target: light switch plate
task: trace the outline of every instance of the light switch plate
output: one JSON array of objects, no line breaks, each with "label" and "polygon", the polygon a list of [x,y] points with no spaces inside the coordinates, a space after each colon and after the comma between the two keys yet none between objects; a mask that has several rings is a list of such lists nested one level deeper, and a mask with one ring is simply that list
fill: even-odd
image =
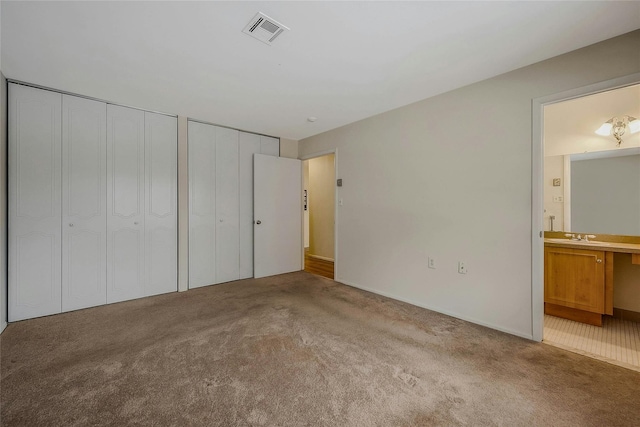
[{"label": "light switch plate", "polygon": [[461,274],[467,274],[467,268],[464,262],[460,261],[459,260],[458,267],[458,273]]}]

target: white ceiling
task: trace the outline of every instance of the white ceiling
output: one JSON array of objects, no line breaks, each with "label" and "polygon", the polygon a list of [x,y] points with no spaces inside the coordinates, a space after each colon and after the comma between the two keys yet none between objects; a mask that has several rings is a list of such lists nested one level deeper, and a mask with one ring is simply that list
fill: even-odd
[{"label": "white ceiling", "polygon": [[[640,28],[640,2],[204,2],[1,2],[1,71],[9,78],[129,105],[181,115],[269,135],[300,139]],[[240,32],[259,10],[291,28],[270,47]],[[319,118],[314,124],[306,121],[310,115]]]}]

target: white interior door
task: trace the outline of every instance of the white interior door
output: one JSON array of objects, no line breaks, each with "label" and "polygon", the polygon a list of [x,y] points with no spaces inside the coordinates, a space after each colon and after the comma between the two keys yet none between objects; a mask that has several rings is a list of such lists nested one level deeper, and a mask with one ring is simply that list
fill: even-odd
[{"label": "white interior door", "polygon": [[302,250],[302,214],[301,161],[293,159],[254,154],[254,275],[256,278],[302,270],[301,258]]},{"label": "white interior door", "polygon": [[145,241],[146,273],[145,296],[177,291],[177,118],[155,113],[145,112]]},{"label": "white interior door", "polygon": [[239,205],[240,209],[239,217],[240,221],[240,274],[239,278],[242,279],[253,277],[253,184],[253,155],[261,153],[261,136],[256,134],[240,132],[239,139],[239,193],[240,201]]},{"label": "white interior door", "polygon": [[9,194],[8,212],[9,216],[8,249],[9,322],[61,312],[61,94],[14,84],[9,84],[8,190]]},{"label": "white interior door", "polygon": [[127,300],[144,296],[144,266],[145,262],[144,215],[144,111],[113,105],[107,105],[107,112],[107,233],[107,299],[109,303]]},{"label": "white interior door", "polygon": [[67,311],[105,304],[106,298],[106,107],[105,103],[63,94],[62,135],[62,311]]}]

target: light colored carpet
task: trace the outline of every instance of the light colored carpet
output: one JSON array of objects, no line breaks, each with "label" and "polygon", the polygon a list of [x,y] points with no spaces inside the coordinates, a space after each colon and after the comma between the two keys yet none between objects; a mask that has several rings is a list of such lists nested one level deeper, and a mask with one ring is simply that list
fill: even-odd
[{"label": "light colored carpet", "polygon": [[1,422],[3,426],[135,425],[224,426],[399,426],[466,425],[633,426],[640,420],[640,374],[550,346],[532,342],[349,287],[318,276],[302,272],[263,279],[247,280],[15,323],[0,336],[1,364]]}]

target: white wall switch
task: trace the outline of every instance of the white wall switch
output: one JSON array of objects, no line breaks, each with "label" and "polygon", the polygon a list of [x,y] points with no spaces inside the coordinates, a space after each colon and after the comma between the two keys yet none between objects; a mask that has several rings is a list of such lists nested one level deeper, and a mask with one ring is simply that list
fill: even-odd
[{"label": "white wall switch", "polygon": [[428,267],[432,269],[435,269],[436,267],[435,259],[430,257],[428,259]]},{"label": "white wall switch", "polygon": [[461,274],[467,274],[467,268],[464,262],[460,261],[459,260],[458,267],[458,273]]}]

